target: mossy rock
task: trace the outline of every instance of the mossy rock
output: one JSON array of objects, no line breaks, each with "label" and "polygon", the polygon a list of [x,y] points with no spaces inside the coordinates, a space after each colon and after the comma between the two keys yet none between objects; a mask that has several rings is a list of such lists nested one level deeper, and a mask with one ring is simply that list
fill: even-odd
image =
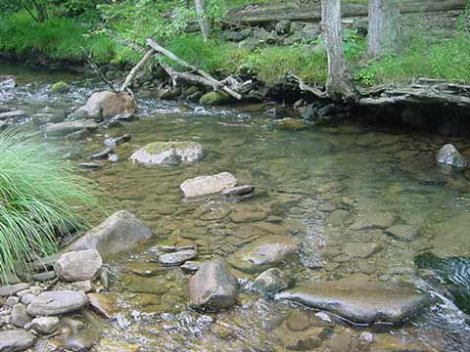
[{"label": "mossy rock", "polygon": [[224,93],[215,91],[204,94],[200,99],[200,104],[204,105],[215,106],[224,105],[229,103],[232,102],[232,98],[228,95]]},{"label": "mossy rock", "polygon": [[149,144],[137,151],[131,156],[131,160],[145,166],[158,165],[169,165],[192,164],[202,159],[204,155],[203,147],[199,143],[188,141],[184,142],[156,142]]},{"label": "mossy rock", "polygon": [[69,86],[66,82],[62,81],[60,81],[55,83],[50,87],[51,92],[56,93],[64,92],[68,91],[69,87]]}]

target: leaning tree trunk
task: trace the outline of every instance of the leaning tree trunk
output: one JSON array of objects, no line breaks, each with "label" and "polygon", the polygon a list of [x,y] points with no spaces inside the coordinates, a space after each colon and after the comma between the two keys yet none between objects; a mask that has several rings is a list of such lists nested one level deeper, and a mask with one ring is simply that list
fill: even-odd
[{"label": "leaning tree trunk", "polygon": [[368,56],[374,58],[380,56],[385,51],[393,51],[398,43],[398,39],[400,30],[399,22],[400,14],[397,1],[395,0],[370,0],[369,5],[369,16],[368,39]]},{"label": "leaning tree trunk", "polygon": [[198,21],[200,26],[202,36],[205,42],[206,41],[207,41],[210,34],[210,25],[208,20],[205,14],[205,0],[195,0],[195,4],[196,12],[198,17]]},{"label": "leaning tree trunk", "polygon": [[340,0],[322,0],[322,24],[328,61],[328,77],[326,85],[326,89],[328,96],[335,100],[354,101],[357,95],[347,70],[346,60],[344,54],[341,27],[341,11]]}]

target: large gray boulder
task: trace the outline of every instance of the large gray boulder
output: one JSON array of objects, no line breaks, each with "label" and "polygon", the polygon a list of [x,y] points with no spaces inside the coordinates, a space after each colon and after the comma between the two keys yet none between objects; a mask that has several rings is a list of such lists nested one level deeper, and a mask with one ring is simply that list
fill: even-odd
[{"label": "large gray boulder", "polygon": [[458,151],[454,145],[450,144],[445,144],[439,151],[436,158],[437,163],[440,164],[449,165],[456,168],[466,168],[467,163],[464,156]]},{"label": "large gray boulder", "polygon": [[154,142],[140,149],[131,155],[130,160],[144,166],[172,165],[187,164],[192,164],[202,159],[204,155],[203,148],[201,144],[194,142]]},{"label": "large gray boulder", "polygon": [[76,311],[81,309],[88,303],[88,299],[85,293],[80,291],[48,291],[40,294],[31,301],[27,308],[28,313],[33,316],[53,316]]},{"label": "large gray boulder", "polygon": [[238,251],[229,259],[229,263],[234,267],[242,271],[249,273],[254,273],[263,271],[269,268],[277,266],[289,258],[293,257],[298,253],[299,245],[298,241],[293,238],[284,236],[273,236],[264,237],[252,243]]},{"label": "large gray boulder", "polygon": [[189,291],[190,305],[197,310],[213,312],[230,308],[234,305],[238,296],[238,284],[237,280],[231,273],[223,260],[219,259],[201,264],[199,269],[189,282]]},{"label": "large gray boulder", "polygon": [[59,279],[70,282],[90,280],[96,279],[100,272],[102,265],[102,260],[101,256],[96,249],[91,249],[87,250],[75,251],[62,254],[55,264],[54,269]]},{"label": "large gray boulder", "polygon": [[101,224],[86,233],[81,237],[70,245],[65,248],[63,252],[76,251],[90,249],[96,249],[103,258],[106,258],[124,251],[128,251],[145,242],[152,237],[152,230],[130,212],[122,210],[117,212],[108,218]]},{"label": "large gray boulder", "polygon": [[199,176],[195,178],[185,180],[180,186],[180,188],[186,198],[194,198],[201,197],[213,194],[219,193],[229,188],[233,188],[237,183],[237,179],[231,173],[223,172],[215,175],[205,176]]},{"label": "large gray boulder", "polygon": [[397,324],[405,320],[419,311],[427,305],[428,301],[426,296],[418,292],[414,286],[405,284],[397,285],[389,285],[373,282],[364,282],[360,280],[356,282],[328,282],[314,283],[302,286],[277,294],[275,298],[299,303],[310,308],[332,312],[354,323],[361,324],[383,323],[392,324]]},{"label": "large gray boulder", "polygon": [[35,336],[29,332],[25,330],[19,329],[15,329],[17,330],[12,330],[0,331],[0,352],[12,352],[23,351],[30,347],[34,344],[35,340]]},{"label": "large gray boulder", "polygon": [[73,119],[83,118],[104,119],[110,119],[117,116],[129,117],[135,114],[137,108],[136,103],[133,97],[126,93],[118,93],[107,91],[103,91],[92,94],[85,105],[74,111],[69,117]]}]

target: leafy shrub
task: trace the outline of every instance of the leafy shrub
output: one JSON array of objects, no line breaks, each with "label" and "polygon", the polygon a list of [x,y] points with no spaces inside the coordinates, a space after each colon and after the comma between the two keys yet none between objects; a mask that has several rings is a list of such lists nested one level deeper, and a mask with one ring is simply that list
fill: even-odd
[{"label": "leafy shrub", "polygon": [[45,145],[31,139],[26,139],[20,134],[3,131],[0,135],[0,150],[2,154],[0,161],[0,279],[5,278],[7,272],[12,272],[17,265],[24,264],[25,259],[36,256],[52,254],[57,249],[57,241],[56,234],[66,234],[72,228],[81,228],[88,223],[77,213],[76,206],[94,204],[94,198],[90,194],[90,183],[78,176],[74,175],[71,169],[67,164],[55,157]]}]

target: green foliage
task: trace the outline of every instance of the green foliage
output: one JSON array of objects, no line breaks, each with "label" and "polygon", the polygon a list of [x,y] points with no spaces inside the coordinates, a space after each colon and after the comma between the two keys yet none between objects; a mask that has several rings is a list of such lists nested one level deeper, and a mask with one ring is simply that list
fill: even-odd
[{"label": "green foliage", "polygon": [[272,82],[288,73],[292,73],[297,75],[308,82],[323,82],[326,80],[327,72],[326,51],[322,48],[303,45],[283,47],[279,46],[273,47],[267,47],[262,49],[258,49],[248,54],[243,65],[248,71],[257,75],[259,79],[268,82]]},{"label": "green foliage", "polygon": [[93,204],[94,200],[90,193],[90,183],[81,177],[75,176],[68,165],[53,155],[50,150],[38,141],[24,138],[22,135],[10,132],[1,132],[0,137],[0,150],[2,154],[0,161],[0,279],[5,278],[6,273],[14,271],[16,265],[24,264],[27,258],[36,256],[52,254],[57,248],[56,233],[65,234],[69,232],[71,228],[81,228],[87,224],[78,214],[76,206]]},{"label": "green foliage", "polygon": [[470,40],[470,36],[464,32],[459,32],[452,38],[442,38],[438,40],[426,39],[420,35],[412,39],[407,50],[398,54],[388,55],[377,61],[373,62],[367,66],[359,70],[356,76],[361,83],[365,85],[372,85],[382,83],[407,82],[414,78],[424,77],[435,78],[457,81],[470,82]]}]

